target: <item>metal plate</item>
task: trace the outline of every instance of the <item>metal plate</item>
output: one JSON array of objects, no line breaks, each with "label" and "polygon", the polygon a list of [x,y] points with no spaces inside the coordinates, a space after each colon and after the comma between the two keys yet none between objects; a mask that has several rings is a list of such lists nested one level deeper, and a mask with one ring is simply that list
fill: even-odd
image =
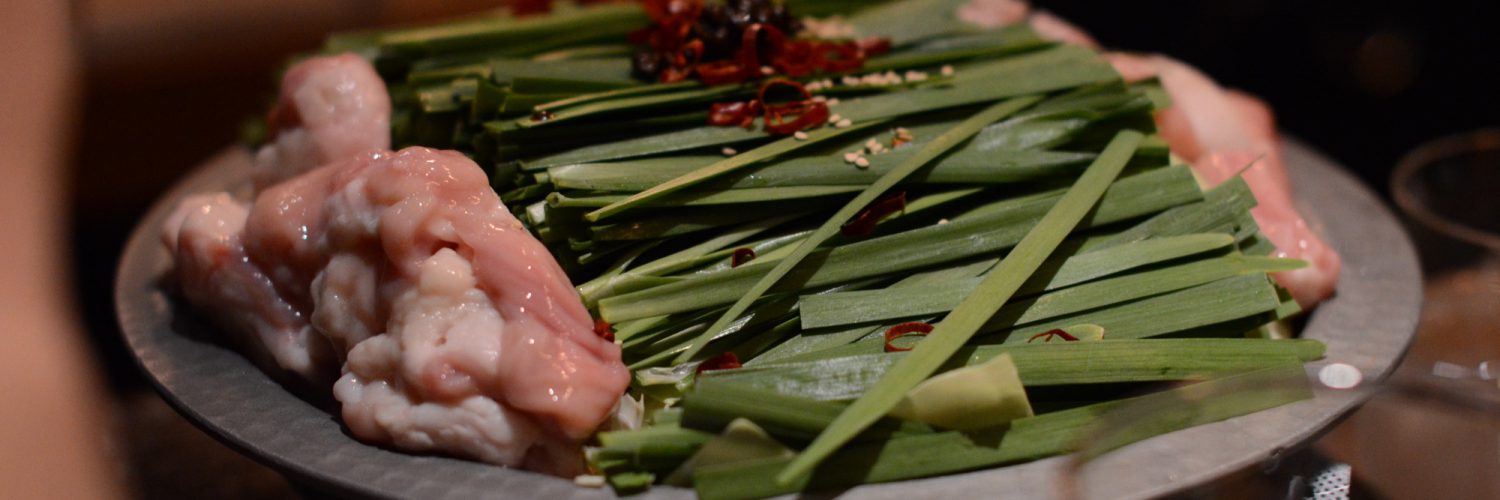
[{"label": "metal plate", "polygon": [[[186,194],[224,189],[242,182],[248,170],[249,154],[234,147],[212,158],[162,198],[136,230],[124,253],[116,286],[116,302],[124,335],[137,360],[165,399],[190,420],[231,447],[287,475],[294,482],[338,497],[427,499],[501,497],[556,498],[603,498],[612,496],[608,489],[582,489],[563,479],[449,458],[408,455],[363,444],[348,436],[333,415],[291,394],[234,351],[204,340],[212,327],[181,311],[158,284],[171,263],[157,232],[169,209]],[[1343,362],[1362,369],[1367,380],[1382,379],[1395,367],[1412,340],[1421,303],[1421,278],[1412,244],[1386,206],[1350,175],[1301,143],[1288,140],[1284,151],[1300,204],[1345,259],[1336,296],[1316,309],[1301,335],[1328,343],[1327,359],[1318,363]],[[1352,395],[1322,393],[1313,399],[1241,417],[1171,433],[1128,446],[1091,466],[1090,480],[1108,481],[1111,498],[1147,498],[1196,486],[1242,468],[1270,460],[1320,434],[1359,403]],[[1062,464],[1060,457],[1007,467],[921,480],[857,487],[841,494],[856,498],[977,497],[1003,492],[1018,498],[1054,498]],[[691,498],[691,490],[655,487],[646,498]]]}]

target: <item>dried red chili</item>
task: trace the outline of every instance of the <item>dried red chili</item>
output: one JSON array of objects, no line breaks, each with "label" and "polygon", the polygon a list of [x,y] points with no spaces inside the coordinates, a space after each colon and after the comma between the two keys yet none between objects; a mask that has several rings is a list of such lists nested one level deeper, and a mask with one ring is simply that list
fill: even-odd
[{"label": "dried red chili", "polygon": [[783,103],[773,105],[767,104],[768,108],[775,106],[782,106],[793,105],[804,102],[809,101],[812,96],[810,91],[802,84],[796,81],[784,78],[776,78],[764,82],[760,87],[757,94],[757,100],[765,103],[768,92],[774,88],[780,86],[788,87],[796,90],[801,99],[796,99]]},{"label": "dried red chili", "polygon": [[[824,124],[827,120],[829,113],[825,104],[814,102],[808,103],[799,103],[793,106],[783,105],[776,107],[766,106],[765,130],[772,135],[790,135],[800,131],[816,128]],[[796,116],[791,121],[787,121],[789,116]]]},{"label": "dried red chili", "polygon": [[[824,102],[814,101],[810,92],[801,83],[783,78],[776,78],[763,83],[758,93],[758,98],[764,109],[765,130],[774,135],[788,135],[800,131],[819,127],[827,121],[829,110]],[[801,99],[775,104],[770,103],[765,99],[768,91],[778,86],[791,87],[799,92]],[[789,115],[795,117],[788,122]]]},{"label": "dried red chili", "polygon": [[772,59],[771,65],[785,75],[791,77],[799,77],[810,73],[818,68],[815,47],[817,42],[802,40],[785,43],[780,50]]},{"label": "dried red chili", "polygon": [[610,342],[615,342],[615,335],[611,324],[601,319],[596,319],[593,328],[594,333],[600,337]]},{"label": "dried red chili", "polygon": [[703,361],[697,368],[695,373],[701,373],[707,371],[742,368],[742,366],[736,355],[732,352],[727,352]]},{"label": "dried red chili", "polygon": [[906,348],[895,346],[893,343],[896,339],[907,336],[923,336],[932,332],[935,327],[931,324],[920,322],[908,322],[893,326],[885,331],[884,336],[884,352],[896,352],[909,351],[913,348]]},{"label": "dried red chili", "polygon": [[731,268],[737,267],[756,258],[756,254],[753,249],[742,247],[734,250],[731,256]]},{"label": "dried red chili", "polygon": [[872,203],[857,214],[853,219],[841,226],[840,233],[849,237],[861,237],[870,234],[878,222],[888,215],[906,209],[906,195],[905,191],[901,191],[887,195]]},{"label": "dried red chili", "polygon": [[[775,6],[768,0],[748,0],[728,5],[705,6],[701,0],[644,0],[643,5],[654,24],[631,34],[631,42],[650,47],[633,55],[633,67],[636,74],[662,82],[674,82],[695,76],[708,85],[744,82],[767,76],[762,69],[767,67],[784,75],[798,77],[817,71],[844,72],[859,69],[867,57],[888,51],[891,45],[887,39],[871,38],[854,41],[797,40],[788,35],[800,31],[800,24],[781,6]],[[683,57],[685,47],[700,42],[692,57]]]},{"label": "dried red chili", "polygon": [[[688,39],[703,10],[703,3],[699,0],[642,0],[643,8],[653,20],[653,24],[629,35],[632,42],[649,46],[650,50],[637,55],[635,63],[636,69],[663,82],[679,81],[692,76],[694,67],[702,60],[703,48],[701,40]],[[696,47],[691,46],[694,41],[698,42]]]},{"label": "dried red chili", "polygon": [[694,68],[700,80],[707,85],[715,85],[740,82],[749,78],[743,66],[736,62],[728,60],[698,64]]},{"label": "dried red chili", "polygon": [[704,49],[702,40],[693,40],[684,44],[672,54],[669,60],[670,66],[661,71],[660,79],[661,83],[670,83],[687,79],[692,76],[695,70],[701,67],[700,63]]},{"label": "dried red chili", "polygon": [[1030,337],[1027,342],[1029,343],[1041,338],[1043,342],[1050,342],[1052,338],[1057,337],[1061,338],[1065,341],[1074,342],[1079,341],[1080,339],[1061,329],[1053,329]]},{"label": "dried red chili", "polygon": [[752,100],[747,102],[738,102],[716,103],[711,104],[708,122],[712,125],[719,126],[739,126],[751,129],[755,117],[761,112],[759,101]]},{"label": "dried red chili", "polygon": [[877,37],[866,37],[855,42],[864,57],[876,56],[885,54],[891,50],[891,43],[889,38]]},{"label": "dried red chili", "polygon": [[[743,102],[712,103],[708,119],[710,125],[752,127],[755,115],[759,113],[763,114],[766,131],[774,135],[788,135],[800,131],[818,127],[826,123],[829,112],[825,103],[812,100],[810,92],[800,83],[782,78],[766,81],[761,87],[755,99]],[[795,89],[798,93],[798,98],[785,102],[772,104],[766,102],[767,92],[777,86],[785,86]]]},{"label": "dried red chili", "polygon": [[741,37],[741,44],[735,58],[743,69],[747,77],[753,78],[759,74],[763,59],[761,55],[764,47],[766,52],[772,54],[779,50],[786,42],[784,33],[775,27],[760,23],[754,23],[745,28]]}]

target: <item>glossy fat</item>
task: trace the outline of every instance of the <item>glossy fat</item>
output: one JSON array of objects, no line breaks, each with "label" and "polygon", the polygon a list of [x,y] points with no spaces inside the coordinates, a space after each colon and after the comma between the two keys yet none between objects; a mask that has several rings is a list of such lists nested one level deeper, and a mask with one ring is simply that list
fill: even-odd
[{"label": "glossy fat", "polygon": [[[592,321],[557,263],[502,205],[479,167],[459,153],[412,148],[393,153],[376,154],[318,169],[267,190],[256,201],[245,232],[249,257],[287,288],[303,282],[306,292],[289,301],[309,303],[313,325],[346,353],[343,376],[334,390],[347,424],[356,436],[409,450],[448,452],[504,465],[527,465],[559,473],[576,473],[578,444],[606,419],[629,380],[616,346],[593,335]],[[499,406],[491,409],[473,398],[492,401]]]},{"label": "glossy fat", "polygon": [[332,383],[347,425],[357,437],[411,451],[444,453],[570,476],[582,466],[579,444],[610,415],[629,379],[616,346],[593,335],[590,317],[556,262],[502,205],[479,167],[460,154],[419,148],[388,152],[390,104],[382,81],[365,61],[352,55],[312,58],[287,71],[279,103],[269,118],[274,140],[257,153],[253,176],[258,194],[251,204],[220,194],[188,198],[163,228],[163,239],[176,255],[177,274],[188,301],[222,322],[263,368],[326,387]]},{"label": "glossy fat", "polygon": [[390,146],[390,117],[392,108],[384,82],[368,62],[353,53],[307,59],[291,67],[283,76],[278,102],[268,116],[267,123],[271,141],[257,152],[253,177],[259,190],[281,181],[330,163],[347,159],[359,154],[388,150]]},{"label": "glossy fat", "polygon": [[224,193],[188,197],[182,201],[163,227],[163,241],[175,255],[175,277],[184,297],[205,316],[223,323],[233,342],[244,350],[260,365],[282,378],[327,383],[338,373],[333,354],[326,341],[313,330],[302,310],[285,300],[268,275],[248,258],[243,243],[243,235],[249,212],[248,207]]}]

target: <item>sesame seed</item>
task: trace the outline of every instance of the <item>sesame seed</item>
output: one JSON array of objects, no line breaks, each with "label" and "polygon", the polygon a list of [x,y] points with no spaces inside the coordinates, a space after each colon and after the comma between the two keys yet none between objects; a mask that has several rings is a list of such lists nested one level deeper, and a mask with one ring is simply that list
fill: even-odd
[{"label": "sesame seed", "polygon": [[826,104],[829,106],[835,106],[839,104],[840,100],[837,98],[831,98],[827,100]]},{"label": "sesame seed", "polygon": [[837,128],[842,128],[847,127],[852,125],[852,121],[848,119],[842,119],[833,125]]},{"label": "sesame seed", "polygon": [[944,65],[941,69],[941,74],[944,76],[953,76],[955,71],[952,65]]},{"label": "sesame seed", "polygon": [[860,168],[869,168],[871,162],[866,158],[860,157],[855,160],[855,165]]},{"label": "sesame seed", "polygon": [[856,152],[850,152],[844,154],[844,159],[846,163],[854,163],[860,158],[860,154]]},{"label": "sesame seed", "polygon": [[869,139],[865,144],[866,147],[872,149],[880,146],[879,142],[874,139]]},{"label": "sesame seed", "polygon": [[806,90],[811,91],[809,92],[821,90],[823,88],[819,82],[812,82],[805,86]]},{"label": "sesame seed", "polygon": [[905,78],[908,82],[923,81],[927,79],[926,73],[914,70],[906,71]]},{"label": "sesame seed", "polygon": [[738,153],[734,148],[728,147],[724,147],[721,151],[724,156],[732,156]]},{"label": "sesame seed", "polygon": [[842,119],[843,118],[839,115],[837,114],[833,114],[828,117],[827,122],[830,123],[836,123]]},{"label": "sesame seed", "polygon": [[802,131],[798,131],[794,133],[794,137],[798,140],[807,140],[809,137],[807,133]]},{"label": "sesame seed", "polygon": [[945,225],[949,223],[950,222],[947,218],[943,218],[938,221],[937,222],[938,225]]},{"label": "sesame seed", "polygon": [[775,72],[773,68],[769,66],[762,66],[759,71],[764,75],[771,75]]},{"label": "sesame seed", "polygon": [[910,136],[911,134],[908,128],[901,127],[897,127],[894,132],[899,136]]},{"label": "sesame seed", "polygon": [[811,97],[813,98],[810,99],[815,102],[825,102],[828,100],[825,96],[819,95]]},{"label": "sesame seed", "polygon": [[857,77],[851,75],[849,76],[844,76],[842,79],[842,83],[845,85],[857,85],[860,83],[860,79]]}]

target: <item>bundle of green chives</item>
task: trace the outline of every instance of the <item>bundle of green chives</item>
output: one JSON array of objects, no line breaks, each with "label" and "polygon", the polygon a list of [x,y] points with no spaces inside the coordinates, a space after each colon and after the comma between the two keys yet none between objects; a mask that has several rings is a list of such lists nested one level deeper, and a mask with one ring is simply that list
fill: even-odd
[{"label": "bundle of green chives", "polygon": [[[608,323],[654,412],[643,429],[601,432],[588,463],[620,492],[687,477],[705,498],[756,496],[941,474],[1058,454],[1100,413],[1125,403],[1110,400],[1014,421],[998,449],[977,444],[988,438],[895,419],[887,412],[913,387],[933,375],[1009,353],[1026,388],[1207,379],[1210,387],[1237,387],[1246,372],[1292,365],[1322,356],[1320,343],[1250,338],[1247,333],[1297,310],[1268,275],[1299,263],[1265,257],[1271,249],[1248,214],[1255,200],[1238,179],[1205,192],[1156,135],[1151,114],[1166,103],[1153,83],[1128,85],[1091,50],[1046,42],[1024,25],[983,32],[952,20],[960,0],[913,0],[878,2],[786,0],[795,13],[844,16],[859,35],[888,38],[893,48],[850,75],[811,75],[837,118],[797,136],[772,137],[760,129],[706,125],[709,104],[752,98],[759,85],[653,84],[631,78],[627,34],[649,22],[633,5],[569,8],[551,16],[521,19],[492,15],[436,26],[334,36],[326,50],[359,52],[374,61],[392,92],[394,144],[459,149],[492,169],[492,187],[563,265],[595,315]],[[742,441],[716,435],[740,420],[796,454],[698,466],[692,457],[710,441],[716,450]],[[1294,391],[1218,404],[1157,429],[1163,432],[1281,404],[1306,396]],[[930,335],[900,339],[912,352],[894,352],[886,330],[907,321],[933,325]],[[841,84],[843,77],[883,71],[921,74],[898,85]],[[731,354],[747,368],[694,373],[698,362]],[[1102,340],[1054,340],[1082,324],[1102,334]],[[865,210],[898,194],[905,204],[887,215]],[[850,221],[864,217],[867,231],[847,231]]]}]

